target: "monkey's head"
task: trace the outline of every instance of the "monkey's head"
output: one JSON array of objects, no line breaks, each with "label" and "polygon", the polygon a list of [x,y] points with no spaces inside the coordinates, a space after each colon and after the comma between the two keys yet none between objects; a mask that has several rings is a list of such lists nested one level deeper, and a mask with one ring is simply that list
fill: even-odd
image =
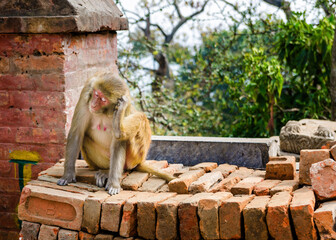
[{"label": "monkey's head", "polygon": [[92,78],[92,90],[90,98],[89,110],[93,113],[108,113],[113,111],[117,103],[118,99],[125,95],[129,96],[129,90],[124,80],[117,76],[111,73],[103,73],[99,74]]}]

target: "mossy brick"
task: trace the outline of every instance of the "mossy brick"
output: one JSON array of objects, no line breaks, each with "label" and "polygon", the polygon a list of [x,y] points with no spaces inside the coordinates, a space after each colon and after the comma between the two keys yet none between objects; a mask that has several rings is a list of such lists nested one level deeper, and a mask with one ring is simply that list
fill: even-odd
[{"label": "mossy brick", "polygon": [[198,193],[189,198],[184,199],[186,200],[181,201],[178,208],[179,228],[180,236],[181,240],[197,239],[201,239],[201,234],[200,236],[198,217],[197,213],[198,205],[199,200],[201,199],[212,195],[212,193]]},{"label": "mossy brick", "polygon": [[270,195],[272,196],[277,193],[280,192],[286,191],[291,193],[297,189],[298,189],[299,185],[299,181],[297,180],[284,180],[274,187],[270,189]]},{"label": "mossy brick", "polygon": [[40,228],[39,237],[38,235],[38,240],[57,240],[58,234],[60,228],[58,227],[46,225],[43,224]]},{"label": "mossy brick", "polygon": [[256,196],[243,210],[244,223],[245,237],[246,240],[256,240],[254,239],[263,240],[268,240],[268,233],[266,221],[266,217],[267,205],[271,197],[267,196]]},{"label": "mossy brick", "polygon": [[178,217],[177,213],[180,202],[187,198],[189,198],[193,195],[183,194],[179,194],[177,195],[157,204],[156,209],[157,214],[156,233],[156,238],[159,240],[174,240],[178,238]]},{"label": "mossy brick", "polygon": [[248,177],[244,179],[231,188],[231,192],[235,195],[247,194],[248,195],[252,194],[252,192],[254,188],[256,185],[264,180],[264,178],[260,177]]},{"label": "mossy brick", "polygon": [[213,185],[209,190],[209,192],[214,192],[212,193],[226,191],[230,192],[232,187],[237,184],[240,180],[240,178],[238,177],[234,177],[232,178],[226,178],[221,181],[220,182]]},{"label": "mossy brick", "polygon": [[222,173],[223,177],[225,178],[230,174],[238,169],[238,166],[234,165],[226,164],[221,164],[216,168],[211,171],[213,172],[218,171]]},{"label": "mossy brick", "polygon": [[289,206],[292,198],[291,193],[287,192],[280,192],[274,195],[273,195],[269,203],[268,203],[266,220],[269,232],[272,238],[276,240],[292,240],[293,236],[291,228]]},{"label": "mossy brick", "polygon": [[270,189],[274,188],[277,185],[282,181],[280,180],[273,180],[267,179],[269,180],[265,180],[259,183],[254,186],[253,193],[257,196],[270,195]]},{"label": "mossy brick", "polygon": [[296,170],[296,160],[294,156],[282,156],[280,157],[271,157],[269,162],[266,165],[266,174],[265,178],[268,179],[288,180],[292,180],[295,178]]},{"label": "mossy brick", "polygon": [[36,240],[38,239],[39,229],[40,231],[40,224],[38,223],[36,223],[25,221],[22,222],[21,230],[19,234],[19,237],[23,239],[27,239]]},{"label": "mossy brick", "polygon": [[206,172],[209,172],[216,168],[217,168],[218,164],[214,162],[202,162],[200,163],[195,165],[191,167],[190,166],[190,170],[193,170],[202,169]]},{"label": "mossy brick", "polygon": [[311,239],[313,240],[317,239],[317,235],[313,219],[314,213],[315,202],[315,198],[313,190],[309,187],[305,187],[297,190],[293,192],[293,196],[292,201],[290,205],[290,210],[295,231],[296,235],[299,240],[307,239]]},{"label": "mossy brick", "polygon": [[62,191],[49,188],[46,188],[37,186],[27,185],[22,192],[18,209],[18,213],[21,220],[37,222],[48,225],[52,225],[74,230],[80,230],[83,216],[83,209],[85,200],[88,195]]},{"label": "mossy brick", "polygon": [[195,194],[195,193],[206,192],[215,184],[223,180],[223,177],[221,172],[217,171],[216,172],[212,172],[206,173],[198,179],[196,181],[192,182],[190,186],[189,187],[189,192]]},{"label": "mossy brick", "polygon": [[176,195],[176,193],[157,193],[152,196],[148,198],[144,198],[138,201],[137,206],[137,228],[138,236],[139,236],[145,239],[155,239],[156,237],[156,208],[157,204]]},{"label": "mossy brick", "polygon": [[241,195],[239,196],[235,196],[228,199],[222,202],[219,211],[219,217],[220,235],[220,239],[241,239],[243,236],[244,229],[242,229],[243,219],[242,212],[245,207],[256,195]]},{"label": "mossy brick", "polygon": [[199,228],[200,228],[201,235],[203,239],[219,239],[220,234],[219,233],[220,230],[219,225],[219,218],[218,209],[222,202],[229,198],[233,196],[231,193],[227,192],[218,192],[206,197],[202,198],[198,203]]},{"label": "mossy brick", "polygon": [[314,211],[314,221],[318,230],[321,240],[334,239],[336,239],[336,232],[335,228],[336,224],[336,201],[334,200],[335,201],[324,202],[320,205],[318,209]]},{"label": "mossy brick", "polygon": [[336,198],[336,162],[332,159],[327,159],[320,162],[313,164],[312,165],[310,169],[310,176],[313,190],[318,199],[323,201]]},{"label": "mossy brick", "polygon": [[73,231],[64,229],[60,229],[59,233],[58,234],[58,240],[78,240],[78,233],[77,231]]},{"label": "mossy brick", "polygon": [[322,161],[326,159],[330,158],[330,154],[329,149],[311,149],[309,150],[301,150],[300,153],[299,175],[299,183],[302,184],[311,185],[310,174],[310,168],[312,164]]},{"label": "mossy brick", "polygon": [[101,222],[100,223],[101,229],[110,231],[114,232],[118,232],[122,215],[123,207],[126,201],[135,195],[135,192],[131,191],[121,191],[119,194],[108,197],[102,204]]},{"label": "mossy brick", "polygon": [[123,237],[132,237],[136,235],[137,233],[137,202],[143,199],[148,199],[154,196],[154,193],[140,192],[136,192],[135,196],[132,197],[128,199],[125,203],[123,208],[121,222],[120,221],[119,235]]},{"label": "mossy brick", "polygon": [[190,186],[192,182],[196,181],[197,179],[203,175],[204,175],[205,171],[202,169],[198,169],[200,170],[191,170],[182,174],[177,178],[173,180],[168,183],[169,189],[172,192],[176,192],[182,194],[184,194],[188,193],[189,186]]},{"label": "mossy brick", "polygon": [[84,209],[82,225],[82,229],[83,229],[87,232],[92,234],[96,234],[99,232],[100,228],[100,224],[101,214],[102,204],[110,195],[105,191],[98,191],[98,192],[90,194],[91,195],[86,198],[84,205]]}]

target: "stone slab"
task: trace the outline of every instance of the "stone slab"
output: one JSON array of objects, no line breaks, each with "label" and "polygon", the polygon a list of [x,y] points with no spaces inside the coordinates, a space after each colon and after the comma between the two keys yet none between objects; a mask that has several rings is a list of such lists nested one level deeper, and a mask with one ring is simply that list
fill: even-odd
[{"label": "stone slab", "polygon": [[182,137],[160,136],[152,136],[152,143],[147,158],[149,159],[162,160],[166,160],[170,163],[182,163],[188,166],[193,166],[201,162],[215,162],[219,164],[227,163],[229,164],[254,168],[265,168],[268,161],[269,152],[272,147],[277,144],[276,140],[271,138],[260,139],[258,138],[227,138],[205,137]]}]

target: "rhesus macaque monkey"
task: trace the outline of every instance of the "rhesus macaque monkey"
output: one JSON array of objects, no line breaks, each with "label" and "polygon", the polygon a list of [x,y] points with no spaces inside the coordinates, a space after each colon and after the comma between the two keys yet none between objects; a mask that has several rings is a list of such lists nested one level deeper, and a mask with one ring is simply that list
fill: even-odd
[{"label": "rhesus macaque monkey", "polygon": [[145,163],[146,156],[151,142],[151,131],[148,120],[145,114],[136,110],[132,104],[129,90],[125,82],[117,76],[110,73],[101,73],[90,79],[86,83],[82,91],[78,102],[76,106],[67,140],[64,170],[64,175],[57,182],[58,185],[66,185],[72,182],[76,182],[75,173],[75,162],[80,151],[91,169],[109,169],[108,174],[100,170],[96,175],[96,184],[100,187],[104,187],[111,195],[118,194],[121,189],[120,184],[121,177],[124,169],[134,169],[154,174],[168,181],[174,178],[168,174],[159,171],[151,167]]}]

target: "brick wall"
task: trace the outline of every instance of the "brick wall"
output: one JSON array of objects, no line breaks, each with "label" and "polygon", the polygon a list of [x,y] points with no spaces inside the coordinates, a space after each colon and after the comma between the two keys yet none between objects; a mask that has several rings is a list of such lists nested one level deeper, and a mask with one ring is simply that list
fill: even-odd
[{"label": "brick wall", "polygon": [[[20,193],[20,177],[23,184],[36,177],[39,172],[50,167],[64,155],[66,135],[69,130],[74,109],[84,82],[96,72],[105,69],[117,71],[116,61],[117,57],[116,32],[103,32],[105,33],[65,34],[0,34],[0,232],[19,231],[19,223],[17,219],[17,209]],[[18,163],[10,162],[10,153],[17,150],[24,150],[40,155],[40,160],[35,164],[22,164],[21,171]]]}]

